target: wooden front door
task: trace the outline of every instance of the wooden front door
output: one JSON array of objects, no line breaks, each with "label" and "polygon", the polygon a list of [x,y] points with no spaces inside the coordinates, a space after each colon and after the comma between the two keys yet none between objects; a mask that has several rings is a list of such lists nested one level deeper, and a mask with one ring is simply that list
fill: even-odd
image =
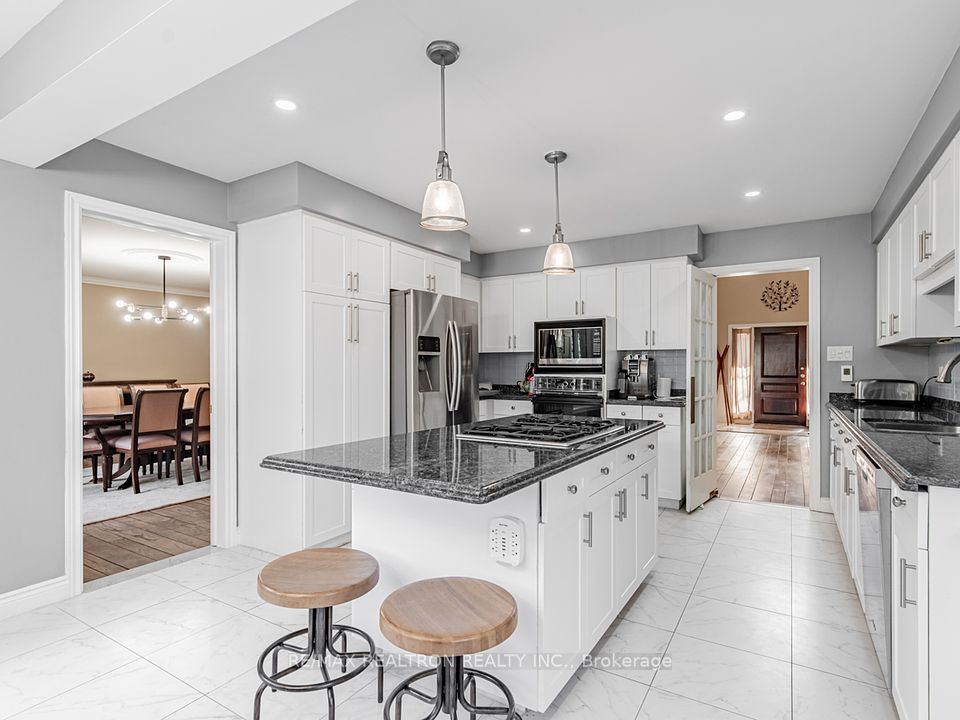
[{"label": "wooden front door", "polygon": [[754,423],[779,423],[805,425],[807,420],[806,384],[807,374],[806,326],[790,326],[786,327],[759,327],[754,329]]}]

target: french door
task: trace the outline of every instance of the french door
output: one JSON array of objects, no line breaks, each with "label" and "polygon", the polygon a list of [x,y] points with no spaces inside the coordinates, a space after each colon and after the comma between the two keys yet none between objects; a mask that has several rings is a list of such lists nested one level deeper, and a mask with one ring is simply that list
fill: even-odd
[{"label": "french door", "polygon": [[716,445],[715,424],[716,380],[716,276],[690,265],[688,277],[690,332],[687,357],[687,374],[690,379],[688,391],[688,406],[690,425],[690,446],[689,461],[686,476],[686,510],[691,512],[710,499],[716,487],[717,470],[715,466]]}]

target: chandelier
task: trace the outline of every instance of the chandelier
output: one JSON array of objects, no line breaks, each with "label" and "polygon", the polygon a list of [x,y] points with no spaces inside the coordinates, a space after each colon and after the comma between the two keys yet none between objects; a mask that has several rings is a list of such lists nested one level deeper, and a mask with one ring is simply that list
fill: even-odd
[{"label": "chandelier", "polygon": [[166,277],[166,264],[172,257],[165,255],[157,255],[162,265],[162,297],[160,305],[154,305],[131,303],[123,299],[117,299],[115,303],[116,307],[124,310],[123,321],[128,322],[140,321],[153,322],[159,325],[171,321],[181,321],[193,324],[199,324],[201,313],[209,315],[211,311],[210,305],[200,308],[188,308],[180,307],[179,303],[173,299],[167,300]]}]

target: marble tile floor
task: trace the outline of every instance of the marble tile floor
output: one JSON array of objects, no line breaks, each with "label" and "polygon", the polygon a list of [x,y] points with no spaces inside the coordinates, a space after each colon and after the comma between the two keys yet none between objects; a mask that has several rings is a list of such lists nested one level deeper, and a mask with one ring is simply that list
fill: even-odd
[{"label": "marble tile floor", "polygon": [[[600,657],[626,652],[661,657],[659,669],[581,669],[546,714],[524,712],[525,720],[737,720],[896,720],[848,573],[834,547],[810,553],[811,543],[838,543],[832,516],[780,505],[715,500],[693,515],[663,510],[660,525],[661,561],[593,653]],[[270,555],[249,549],[218,550],[54,605],[0,622],[0,718],[191,720],[250,718],[257,679],[254,664],[262,648],[286,630],[303,626],[302,614],[262,603],[256,593],[255,574]],[[375,701],[374,673],[365,673],[338,692],[338,719],[377,720],[383,713]],[[316,694],[265,693],[263,719],[325,718],[325,700]],[[743,530],[769,533],[769,548],[758,547],[756,535]],[[349,607],[338,608],[337,618],[349,617]],[[399,676],[387,676],[388,691]]]}]

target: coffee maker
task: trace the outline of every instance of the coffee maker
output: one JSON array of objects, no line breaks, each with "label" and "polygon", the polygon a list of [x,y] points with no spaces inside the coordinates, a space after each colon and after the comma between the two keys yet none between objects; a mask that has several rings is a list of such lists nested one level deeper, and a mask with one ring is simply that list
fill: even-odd
[{"label": "coffee maker", "polygon": [[657,383],[655,359],[644,354],[632,354],[624,357],[621,363],[621,368],[626,376],[626,397],[640,399],[651,398],[655,396]]}]

